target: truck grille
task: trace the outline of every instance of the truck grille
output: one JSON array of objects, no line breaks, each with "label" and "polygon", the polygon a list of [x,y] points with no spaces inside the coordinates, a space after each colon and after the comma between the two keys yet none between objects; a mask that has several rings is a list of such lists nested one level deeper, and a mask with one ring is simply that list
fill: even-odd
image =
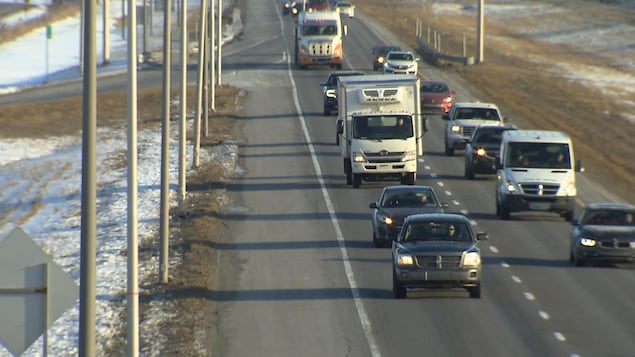
[{"label": "truck grille", "polygon": [[461,263],[461,256],[449,255],[433,255],[429,256],[417,256],[417,264],[419,268],[426,269],[452,269],[459,268]]},{"label": "truck grille", "polygon": [[329,42],[313,42],[310,44],[309,51],[311,56],[330,56],[332,53],[332,44]]},{"label": "truck grille", "polygon": [[403,156],[405,152],[386,152],[382,152],[366,153],[365,156],[369,163],[380,163],[399,162]]},{"label": "truck grille", "polygon": [[473,132],[474,132],[475,128],[474,126],[463,126],[462,129],[462,135],[465,137],[471,137]]},{"label": "truck grille", "polygon": [[521,183],[520,186],[524,194],[533,195],[543,196],[556,195],[560,186],[556,184],[547,184],[525,183]]}]

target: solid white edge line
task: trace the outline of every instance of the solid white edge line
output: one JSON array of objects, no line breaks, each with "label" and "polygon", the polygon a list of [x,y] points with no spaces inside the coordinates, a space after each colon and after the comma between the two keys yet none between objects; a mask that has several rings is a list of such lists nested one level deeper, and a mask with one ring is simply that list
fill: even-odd
[{"label": "solid white edge line", "polygon": [[328,192],[324,181],[319,163],[316,154],[315,149],[311,142],[311,138],[300,105],[296,87],[291,68],[291,55],[287,56],[288,73],[292,88],[294,104],[296,108],[298,118],[302,128],[306,143],[310,153],[312,161],[321,190],[329,215],[330,219],[335,230],[337,240],[342,257],[342,260],[358,314],[363,328],[373,357],[380,357],[381,355],[377,344],[372,334],[372,327],[362,300],[358,286],[355,279],[351,264],[350,264],[344,238]]}]

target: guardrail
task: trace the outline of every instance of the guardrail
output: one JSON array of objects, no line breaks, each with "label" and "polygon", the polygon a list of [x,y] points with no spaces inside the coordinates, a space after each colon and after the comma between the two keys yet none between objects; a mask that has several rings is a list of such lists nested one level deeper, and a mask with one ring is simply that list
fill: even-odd
[{"label": "guardrail", "polygon": [[416,40],[420,54],[428,61],[437,65],[449,62],[459,63],[465,65],[471,65],[475,64],[474,56],[467,56],[466,43],[465,36],[463,36],[462,49],[462,55],[454,54],[444,53],[441,46],[442,34],[428,26],[426,30],[426,35],[425,39],[422,35],[423,25],[417,18],[416,27]]}]

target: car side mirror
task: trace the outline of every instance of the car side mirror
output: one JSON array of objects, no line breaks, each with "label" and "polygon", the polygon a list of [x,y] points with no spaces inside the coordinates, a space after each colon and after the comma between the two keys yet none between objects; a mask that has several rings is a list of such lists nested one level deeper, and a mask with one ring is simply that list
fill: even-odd
[{"label": "car side mirror", "polygon": [[337,134],[343,134],[343,123],[342,119],[337,119],[336,123],[337,129]]},{"label": "car side mirror", "polygon": [[441,204],[440,202],[440,207],[444,209],[448,208],[449,206],[450,205],[446,202],[442,202]]},{"label": "car side mirror", "polygon": [[322,81],[324,82],[320,82],[320,86],[326,86],[326,83],[328,82]]},{"label": "car side mirror", "polygon": [[488,240],[489,238],[487,233],[483,232],[478,232],[476,237],[477,241]]},{"label": "car side mirror", "polygon": [[369,208],[374,209],[378,208],[377,202],[373,202],[369,204]]}]

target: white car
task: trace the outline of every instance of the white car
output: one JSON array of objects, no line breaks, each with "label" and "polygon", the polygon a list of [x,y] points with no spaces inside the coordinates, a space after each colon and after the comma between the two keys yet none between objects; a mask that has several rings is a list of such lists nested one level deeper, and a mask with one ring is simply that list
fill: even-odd
[{"label": "white car", "polygon": [[498,108],[494,103],[471,102],[460,102],[453,105],[448,114],[442,115],[442,119],[447,121],[445,128],[445,154],[448,156],[453,156],[456,149],[465,149],[467,142],[477,126],[503,126],[509,120],[503,116]]},{"label": "white car", "polygon": [[341,1],[336,4],[336,11],[337,11],[342,15],[346,15],[350,18],[353,18],[354,16],[355,5],[349,2],[345,1]]},{"label": "white car", "polygon": [[385,56],[384,63],[384,73],[391,74],[412,74],[416,75],[418,70],[418,63],[419,59],[415,57],[413,53],[409,51],[391,51]]}]

